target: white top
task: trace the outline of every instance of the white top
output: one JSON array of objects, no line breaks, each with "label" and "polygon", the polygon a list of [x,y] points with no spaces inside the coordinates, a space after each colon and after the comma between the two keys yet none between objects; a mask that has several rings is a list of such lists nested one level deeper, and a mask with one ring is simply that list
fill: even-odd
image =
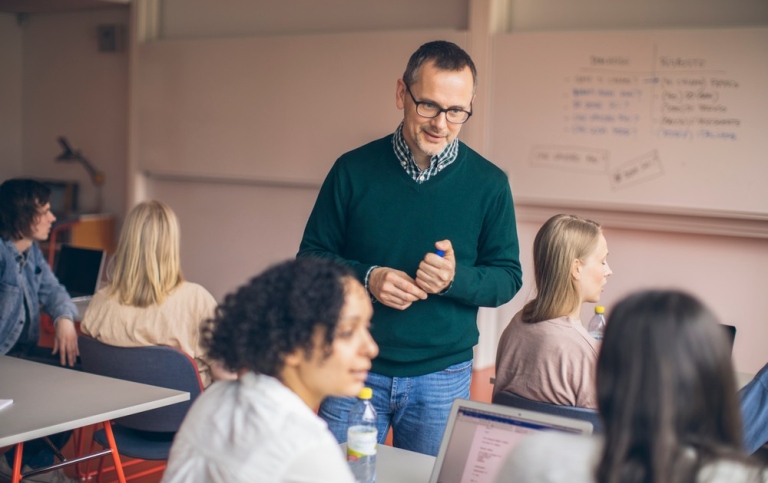
[{"label": "white top", "polygon": [[[496,482],[537,483],[595,483],[593,472],[601,455],[603,440],[600,436],[587,437],[570,435],[562,433],[540,433],[524,439],[511,453]],[[722,460],[705,467],[699,473],[697,481],[709,483],[733,483],[758,481],[768,482],[768,472],[764,472],[761,479],[754,479],[754,470],[740,463]]]},{"label": "white top", "polygon": [[222,381],[214,383],[195,401],[175,438],[163,479],[164,483],[183,483],[206,482],[217,483],[288,482],[329,482],[340,483],[355,482],[341,448],[323,421],[294,393],[277,380],[269,376],[247,373],[238,381]]}]

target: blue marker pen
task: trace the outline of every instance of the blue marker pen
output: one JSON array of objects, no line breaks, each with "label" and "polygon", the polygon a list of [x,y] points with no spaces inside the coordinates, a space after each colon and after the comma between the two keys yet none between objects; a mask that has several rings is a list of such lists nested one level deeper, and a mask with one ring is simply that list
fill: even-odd
[{"label": "blue marker pen", "polygon": [[435,252],[439,257],[443,257],[445,253],[445,251],[444,250],[436,249]]}]

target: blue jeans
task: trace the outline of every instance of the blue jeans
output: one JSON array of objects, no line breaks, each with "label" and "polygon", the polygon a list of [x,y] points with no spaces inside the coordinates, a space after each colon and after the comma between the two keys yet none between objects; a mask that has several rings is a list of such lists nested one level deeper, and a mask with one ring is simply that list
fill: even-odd
[{"label": "blue jeans", "polygon": [[[52,465],[54,462],[54,453],[42,438],[24,442],[22,456],[22,465],[27,465],[34,469]],[[67,431],[62,433],[58,433],[48,436],[49,439],[59,450],[65,446],[73,431]],[[11,468],[13,466],[13,462],[15,455],[15,445],[3,455]]]},{"label": "blue jeans", "polygon": [[[395,447],[435,456],[438,451],[453,401],[458,398],[468,399],[472,372],[472,360],[450,366],[442,371],[415,377],[388,377],[370,372],[365,385],[373,390],[372,402],[377,412],[379,443],[384,443],[391,425],[393,429],[393,443]],[[339,442],[344,443],[347,438],[347,415],[356,398],[329,397],[321,404],[319,414],[328,424],[329,428]]]},{"label": "blue jeans", "polygon": [[739,394],[741,401],[741,405],[744,427],[745,449],[751,454],[758,450],[762,445],[768,443],[768,363],[756,374],[754,379],[740,390]]}]

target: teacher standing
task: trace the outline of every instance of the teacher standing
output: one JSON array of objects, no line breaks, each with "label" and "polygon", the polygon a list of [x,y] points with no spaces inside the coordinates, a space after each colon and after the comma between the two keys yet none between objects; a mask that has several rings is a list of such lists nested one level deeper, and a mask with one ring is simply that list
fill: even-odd
[{"label": "teacher standing", "polygon": [[[472,59],[463,49],[445,40],[423,44],[411,57],[404,74],[396,83],[395,104],[405,115],[394,133],[340,156],[324,182],[305,229],[298,256],[330,258],[351,266],[374,300],[372,335],[381,349],[365,384],[373,389],[373,403],[377,410],[380,443],[393,426],[394,446],[436,456],[453,399],[469,397],[473,350],[478,340],[477,311],[480,306],[496,307],[512,299],[522,284],[514,208],[507,175],[457,138],[471,114],[478,76]],[[350,398],[328,398],[319,411],[340,443],[346,440],[347,414],[354,400]]]}]

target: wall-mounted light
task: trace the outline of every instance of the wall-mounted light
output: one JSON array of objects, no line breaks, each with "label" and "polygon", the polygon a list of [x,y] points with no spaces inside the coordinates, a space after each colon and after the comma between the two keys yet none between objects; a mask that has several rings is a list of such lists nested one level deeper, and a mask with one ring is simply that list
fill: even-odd
[{"label": "wall-mounted light", "polygon": [[85,158],[79,150],[74,150],[64,136],[60,136],[57,140],[64,151],[54,159],[58,162],[77,162],[81,164],[88,173],[92,183],[96,187],[97,197],[97,203],[96,212],[102,212],[102,192],[101,188],[105,181],[105,177],[103,173],[95,168],[87,158]]}]

